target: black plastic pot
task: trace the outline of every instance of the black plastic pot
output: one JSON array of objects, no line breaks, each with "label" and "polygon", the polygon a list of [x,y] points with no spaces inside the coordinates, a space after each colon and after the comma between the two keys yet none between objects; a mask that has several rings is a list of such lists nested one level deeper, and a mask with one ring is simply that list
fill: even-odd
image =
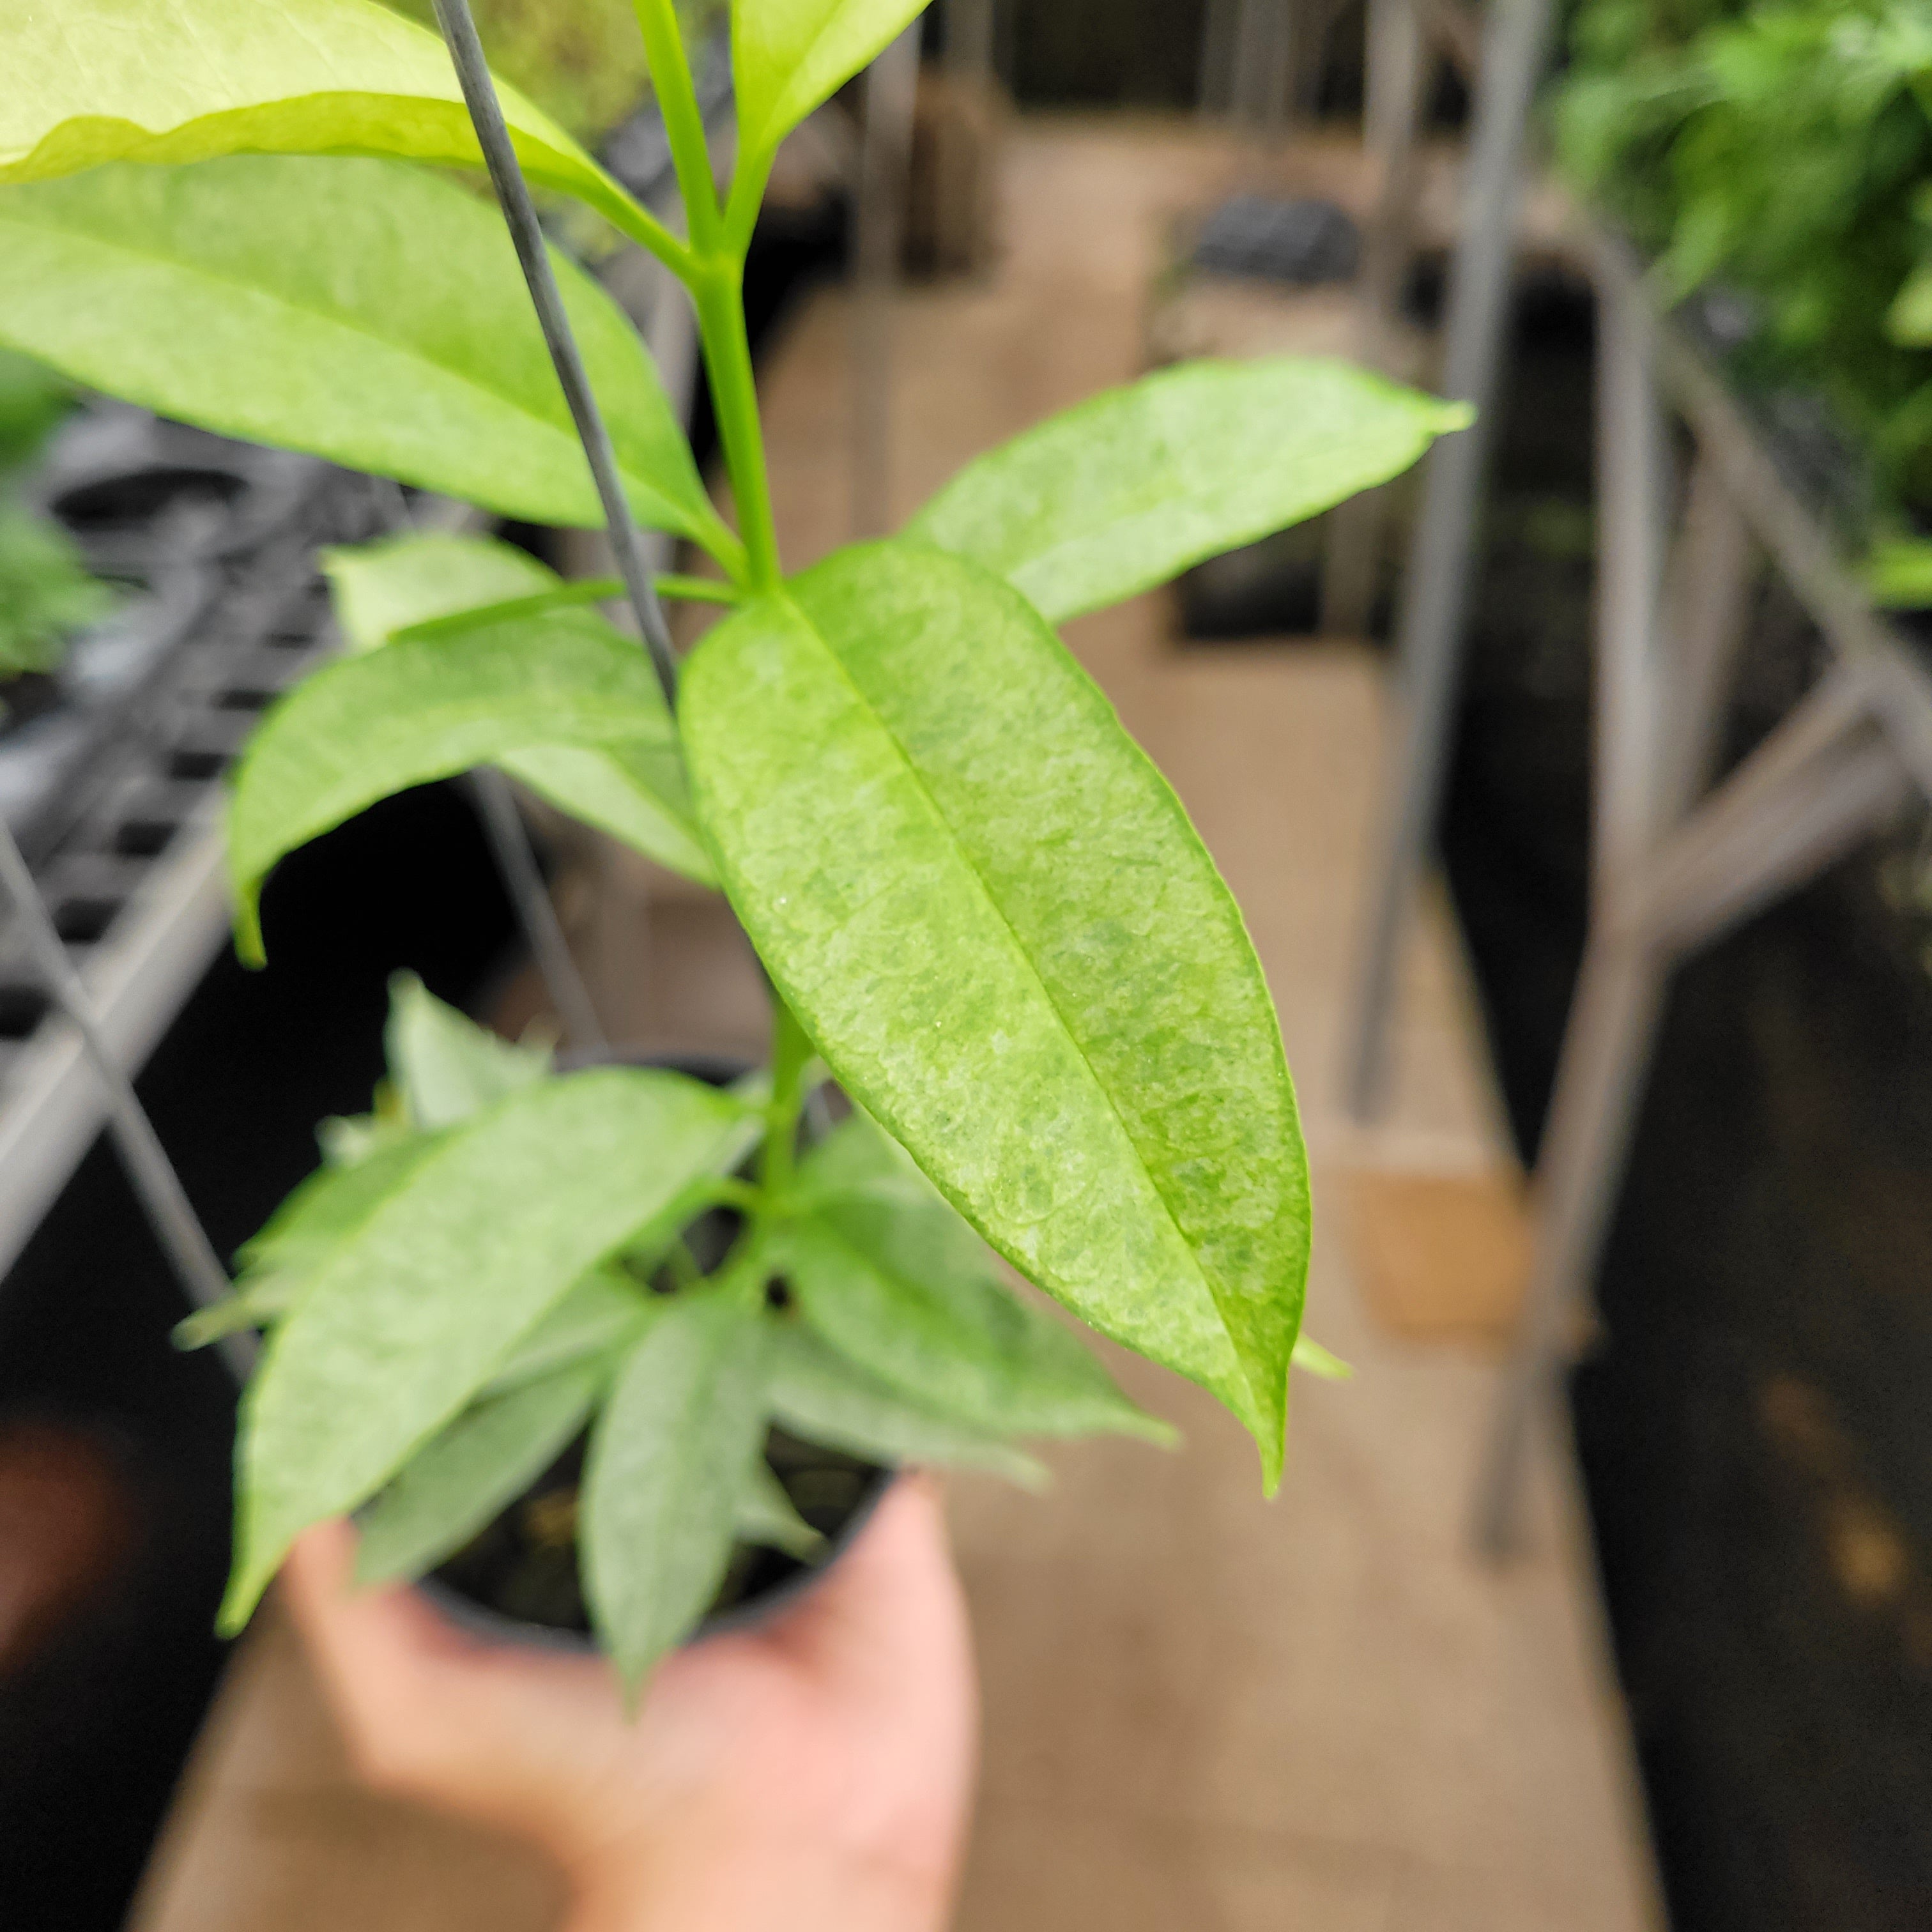
[{"label": "black plastic pot", "polygon": [[[587,1433],[574,1441],[548,1470],[466,1546],[416,1586],[451,1622],[487,1640],[587,1654],[596,1648],[578,1576],[573,1516]],[[740,1544],[716,1600],[693,1638],[758,1627],[806,1595],[861,1533],[898,1472],[802,1442],[774,1428],[767,1436],[765,1459],[800,1516],[826,1539],[818,1556],[808,1562],[760,1545]],[[670,1068],[722,1088],[748,1071],[746,1061],[718,1054],[637,1055],[618,1052],[605,1056],[564,1056],[561,1071],[610,1063]],[[686,1238],[700,1266],[708,1269],[722,1259],[735,1231],[736,1216],[713,1209],[694,1224]]]}]

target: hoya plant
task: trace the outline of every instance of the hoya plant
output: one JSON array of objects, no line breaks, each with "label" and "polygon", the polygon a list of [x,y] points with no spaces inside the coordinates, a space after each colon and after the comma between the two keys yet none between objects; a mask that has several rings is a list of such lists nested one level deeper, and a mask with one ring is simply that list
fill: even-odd
[{"label": "hoya plant", "polygon": [[[1112,1429],[1159,1436],[1063,1324],[1008,1286],[995,1256],[1096,1330],[1211,1390],[1253,1434],[1266,1489],[1278,1484],[1309,1244],[1306,1168],[1278,1022],[1240,912],[1182,808],[1054,630],[1400,472],[1462,413],[1338,363],[1290,360],[1182,365],[1096,397],[970,464],[898,533],[787,574],[773,518],[740,289],[764,186],[785,134],[907,27],[920,0],[734,0],[736,149],[729,181],[716,178],[671,0],[638,0],[638,20],[682,190],[682,224],[664,225],[511,87],[499,98],[524,175],[656,255],[690,292],[721,434],[732,517],[715,507],[640,340],[595,282],[560,254],[551,263],[634,517],[710,559],[662,590],[730,606],[668,678],[580,585],[491,540],[407,537],[328,558],[347,650],[268,712],[234,772],[228,839],[240,950],[263,960],[262,884],[282,856],[396,790],[485,764],[729,899],[772,986],[770,1064],[730,1085],[621,1064],[556,1072],[538,1051],[494,1043],[405,982],[391,1024],[392,1082],[374,1115],[326,1135],[326,1160],[246,1251],[236,1300],[215,1318],[268,1331],[242,1410],[236,1564],[221,1618],[236,1628],[305,1526],[362,1510],[371,1571],[412,1575],[438,1561],[587,1429],[575,1538],[598,1632],[631,1684],[701,1618],[737,1546],[808,1540],[772,1482],[772,1429],[878,1463],[963,1460],[1025,1472],[1014,1441]],[[82,381],[219,431],[309,452],[527,523],[597,528],[605,518],[500,214],[450,173],[482,159],[448,55],[437,35],[367,0],[40,0],[0,22],[0,340]]]}]

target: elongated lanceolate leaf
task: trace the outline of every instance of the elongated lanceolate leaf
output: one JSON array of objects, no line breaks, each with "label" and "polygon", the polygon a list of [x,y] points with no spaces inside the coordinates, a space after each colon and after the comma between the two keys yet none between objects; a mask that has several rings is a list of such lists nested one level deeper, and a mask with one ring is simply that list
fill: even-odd
[{"label": "elongated lanceolate leaf", "polygon": [[579,1365],[562,1370],[478,1403],[454,1420],[416,1453],[360,1516],[357,1580],[364,1585],[419,1576],[467,1542],[549,1466],[582,1427],[607,1377],[602,1367]]},{"label": "elongated lanceolate leaf", "polygon": [[661,691],[646,657],[592,611],[568,608],[466,632],[399,640],[379,650],[325,665],[280,700],[264,718],[237,770],[228,818],[229,864],[236,896],[238,942],[245,958],[262,957],[256,902],[262,879],[284,854],[390,794],[538,745],[632,746],[646,740],[669,744],[670,727]]},{"label": "elongated lanceolate leaf", "polygon": [[677,1301],[654,1320],[623,1366],[594,1432],[584,1481],[582,1562],[594,1622],[627,1689],[633,1693],[657,1658],[691,1632],[715,1594],[728,1561],[740,1509],[765,1436],[764,1367],[769,1325],[758,1312],[715,1294]]},{"label": "elongated lanceolate leaf", "polygon": [[1119,601],[1168,580],[1191,565],[1313,515],[1407,469],[1439,434],[1467,426],[1468,408],[1407,390],[1348,363],[1316,358],[1280,358],[1250,362],[1203,361],[1181,364],[1093,398],[974,461],[918,513],[905,534],[973,560],[1012,582],[1053,622]]},{"label": "elongated lanceolate leaf", "polygon": [[[520,550],[493,539],[428,534],[327,550],[322,556],[340,626],[354,649],[370,650],[415,626],[458,618],[465,611],[567,590],[564,580]],[[561,809],[703,884],[716,884],[714,870],[692,823],[682,758],[662,730],[636,743],[614,746],[534,746],[505,753],[495,761],[500,768]],[[513,620],[532,625],[538,637],[552,612],[526,610]],[[492,630],[513,622],[508,615],[479,614],[478,624]]]},{"label": "elongated lanceolate leaf", "polygon": [[694,826],[682,757],[671,742],[643,740],[595,748],[554,745],[532,746],[502,754],[495,761],[500,769],[566,814],[604,832],[700,885],[716,886],[716,869]]},{"label": "elongated lanceolate leaf", "polygon": [[732,49],[741,154],[754,162],[773,154],[783,136],[882,50],[922,12],[928,0],[732,0]]},{"label": "elongated lanceolate leaf", "polygon": [[172,1332],[176,1346],[193,1350],[248,1327],[266,1328],[292,1314],[322,1265],[340,1243],[364,1221],[436,1144],[435,1136],[415,1135],[378,1149],[352,1166],[326,1166],[298,1186],[265,1226],[239,1252],[242,1269],[232,1293],[184,1318]]},{"label": "elongated lanceolate leaf", "polygon": [[432,1131],[455,1125],[506,1096],[544,1080],[551,1070],[553,1055],[548,1048],[508,1042],[429,993],[416,974],[400,972],[390,980],[390,1010],[384,1036],[387,1066],[412,1124],[420,1130]]},{"label": "elongated lanceolate leaf", "polygon": [[1168,787],[1121,730],[1107,702],[1021,595],[974,565],[902,544],[845,551],[712,630],[687,664],[680,715],[698,807],[719,854],[725,888],[778,987],[845,1088],[902,1142],[954,1204],[1019,1270],[1103,1331],[1200,1382],[1233,1408],[1256,1435],[1269,1486],[1279,1480],[1288,1360],[1300,1313],[1309,1222],[1304,1160],[1277,1022],[1239,912]]},{"label": "elongated lanceolate leaf", "polygon": [[330,1256],[293,1313],[275,1332],[242,1403],[236,1565],[221,1615],[224,1630],[239,1627],[296,1535],[314,1521],[357,1508],[502,1368],[525,1334],[595,1264],[662,1216],[697,1178],[731,1163],[744,1147],[744,1110],[727,1094],[673,1073],[607,1068],[555,1079],[518,1094],[437,1140],[434,1150]]},{"label": "elongated lanceolate leaf", "polygon": [[808,1559],[824,1548],[825,1538],[800,1516],[787,1492],[763,1456],[754,1457],[737,1505],[734,1526],[738,1540],[777,1549],[802,1560]]},{"label": "elongated lanceolate leaf", "polygon": [[[602,511],[500,214],[484,201],[417,169],[382,160],[242,156],[182,168],[109,166],[68,180],[0,188],[0,341],[35,356],[82,382],[214,430],[313,453],[537,521],[601,528]],[[639,338],[618,308],[582,271],[556,256],[556,274],[639,518],[733,554],[736,544],[709,506],[681,430]]]},{"label": "elongated lanceolate leaf", "polygon": [[[1168,1442],[1174,1432],[1131,1405],[1090,1353],[1058,1322],[1024,1303],[999,1280],[991,1252],[924,1178],[926,1199],[893,1199],[871,1182],[901,1186],[897,1154],[870,1120],[856,1114],[805,1160],[800,1178],[814,1206],[779,1226],[774,1256],[809,1325],[843,1355],[925,1406],[997,1433],[1070,1435],[1112,1430]],[[842,1192],[834,1184],[850,1177],[860,1185]]]},{"label": "elongated lanceolate leaf", "polygon": [[591,1357],[614,1355],[639,1337],[646,1323],[662,1310],[662,1301],[643,1290],[616,1265],[605,1263],[584,1276],[531,1329],[489,1384],[486,1393],[499,1394]]},{"label": "elongated lanceolate leaf", "polygon": [[[113,160],[181,164],[236,152],[384,154],[418,161],[480,166],[482,158],[448,55],[438,38],[371,0],[16,0],[0,16],[0,182],[68,175]],[[498,83],[505,117],[525,172],[540,184],[571,193],[635,233],[641,212],[562,130],[514,90]]]},{"label": "elongated lanceolate leaf", "polygon": [[771,1346],[766,1400],[772,1418],[800,1439],[889,1466],[929,1465],[980,1468],[1034,1490],[1044,1485],[1046,1473],[1037,1460],[998,1437],[955,1418],[934,1414],[848,1360],[811,1332],[794,1324],[779,1327]]}]

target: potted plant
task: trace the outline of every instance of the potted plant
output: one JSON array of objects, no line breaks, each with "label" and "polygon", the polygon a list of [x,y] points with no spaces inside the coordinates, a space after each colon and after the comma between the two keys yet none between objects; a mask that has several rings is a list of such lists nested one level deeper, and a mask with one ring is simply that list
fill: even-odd
[{"label": "potted plant", "polygon": [[[1176,800],[1052,629],[1389,478],[1465,413],[1340,364],[1292,360],[1183,366],[1096,398],[968,466],[898,534],[786,576],[773,525],[740,286],[764,184],[783,136],[916,16],[920,0],[736,0],[732,20],[739,146],[729,184],[715,182],[671,0],[638,0],[638,16],[684,195],[686,233],[666,229],[513,90],[500,98],[522,170],[666,262],[691,291],[729,472],[735,529],[712,506],[642,345],[598,286],[560,256],[552,263],[635,516],[708,552],[718,574],[662,587],[730,607],[679,665],[654,660],[593,608],[611,586],[565,584],[506,545],[424,536],[330,559],[348,652],[268,713],[236,771],[228,829],[240,949],[262,959],[260,890],[279,857],[391,792],[484,763],[730,898],[773,988],[770,1064],[724,1086],[663,1066],[550,1070],[541,1054],[490,1041],[405,984],[392,1023],[392,1089],[371,1118],[328,1131],[326,1162],[252,1244],[230,1318],[269,1330],[242,1407],[236,1567],[221,1620],[236,1629],[306,1525],[366,1508],[378,1568],[427,1565],[589,1429],[574,1533],[596,1630],[630,1686],[699,1622],[744,1540],[811,1543],[766,1454],[772,1427],[873,1464],[965,1458],[1022,1469],[1012,1439],[1113,1428],[1158,1436],[1060,1326],[1003,1285],[994,1253],[1094,1328],[1210,1389],[1254,1433],[1268,1490],[1278,1484],[1310,1227],[1305,1162],[1276,1017],[1238,910]],[[524,520],[596,527],[604,518],[497,212],[433,168],[476,166],[480,150],[442,44],[370,0],[184,0],[153,10],[52,0],[0,24],[0,338],[91,384],[224,432],[309,451]],[[800,1121],[828,1082],[850,1111],[814,1140]]]}]

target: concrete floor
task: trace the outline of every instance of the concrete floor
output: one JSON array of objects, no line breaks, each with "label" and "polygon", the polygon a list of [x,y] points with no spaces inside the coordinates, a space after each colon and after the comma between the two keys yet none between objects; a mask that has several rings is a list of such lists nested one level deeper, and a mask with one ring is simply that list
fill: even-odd
[{"label": "concrete floor", "polygon": [[[1458,958],[1438,906],[1404,983],[1397,1118],[1371,1145],[1342,1122],[1334,1099],[1382,733],[1378,673],[1358,648],[1264,644],[1175,651],[1169,602],[1159,596],[1070,626],[1068,638],[1180,793],[1245,910],[1280,1009],[1316,1159],[1317,1229],[1310,1329],[1358,1368],[1351,1384],[1298,1384],[1283,1496],[1262,1501],[1251,1445],[1212,1402],[1184,1383],[1109,1351],[1130,1392],[1186,1431],[1180,1454],[1112,1444],[1065,1450],[1043,1498],[964,1480],[951,1489],[956,1538],[973,1605],[986,1701],[984,1772],[959,1932],[1086,1926],[1134,1932],[1630,1932],[1661,1922],[1565,1460],[1546,1446],[1537,1477],[1538,1553],[1494,1574],[1467,1558],[1461,1532],[1493,1366],[1476,1351],[1391,1340],[1369,1322],[1327,1207],[1340,1172],[1381,1160],[1480,1171],[1502,1158]],[[1226,152],[1190,130],[1029,122],[1016,130],[1006,167],[1006,259],[983,286],[910,292],[899,308],[893,494],[903,513],[977,450],[1144,365],[1148,290],[1169,222],[1231,178]],[[230,1684],[134,1924],[142,1932],[541,1928],[557,1912],[554,1887],[520,1855],[351,1790],[286,1633],[268,1622]],[[833,291],[800,314],[766,379],[773,486],[789,563],[805,564],[848,535],[846,310]],[[735,1030],[714,1005],[702,1030]]]}]

